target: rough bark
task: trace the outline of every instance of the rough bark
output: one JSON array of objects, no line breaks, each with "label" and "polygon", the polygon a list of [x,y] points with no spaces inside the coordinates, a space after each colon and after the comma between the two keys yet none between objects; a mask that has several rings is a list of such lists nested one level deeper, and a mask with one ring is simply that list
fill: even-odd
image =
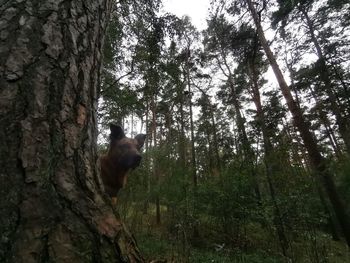
[{"label": "rough bark", "polygon": [[251,14],[258,32],[259,39],[276,77],[281,91],[287,103],[288,108],[292,115],[294,124],[298,129],[305,147],[307,149],[309,158],[315,172],[317,173],[318,179],[322,184],[332,205],[332,207],[336,215],[347,243],[350,247],[350,220],[343,203],[339,196],[331,173],[326,165],[325,161],[320,152],[314,135],[310,130],[310,125],[305,120],[301,110],[294,101],[289,87],[286,82],[277,62],[268,44],[261,26],[259,18],[253,3],[251,0],[246,0]]},{"label": "rough bark", "polygon": [[105,198],[99,176],[97,161],[96,139],[97,135],[96,119],[97,93],[101,60],[101,50],[112,1],[108,0],[92,1],[77,0],[73,1],[53,0],[16,0],[12,1],[0,1],[0,171],[0,262],[126,262],[144,262],[135,246],[135,242],[111,207],[109,201]]}]

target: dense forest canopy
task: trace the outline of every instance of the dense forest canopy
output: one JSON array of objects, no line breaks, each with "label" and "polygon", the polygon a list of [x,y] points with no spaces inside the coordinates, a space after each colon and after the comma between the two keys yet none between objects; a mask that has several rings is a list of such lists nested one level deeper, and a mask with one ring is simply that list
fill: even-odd
[{"label": "dense forest canopy", "polygon": [[[142,131],[148,134],[142,167],[130,176],[128,186],[121,193],[120,209],[142,241],[148,253],[163,253],[166,258],[175,257],[177,262],[230,262],[241,257],[244,262],[306,262],[345,262],[348,255],[346,244],[350,244],[349,216],[350,172],[349,160],[350,146],[350,123],[349,18],[350,4],[346,1],[327,0],[265,1],[236,0],[232,1],[212,1],[207,19],[207,28],[200,32],[193,26],[188,16],[178,17],[170,13],[163,13],[161,1],[121,1],[115,6],[104,51],[105,59],[102,72],[99,122],[103,135],[110,120],[122,123],[130,135]],[[100,149],[104,149],[106,140],[100,137]]]},{"label": "dense forest canopy", "polygon": [[350,2],[346,0],[211,0],[204,29],[198,30],[188,15],[180,17],[164,10],[162,1],[136,0],[0,0],[0,262],[153,262],[250,262],[350,262]]}]

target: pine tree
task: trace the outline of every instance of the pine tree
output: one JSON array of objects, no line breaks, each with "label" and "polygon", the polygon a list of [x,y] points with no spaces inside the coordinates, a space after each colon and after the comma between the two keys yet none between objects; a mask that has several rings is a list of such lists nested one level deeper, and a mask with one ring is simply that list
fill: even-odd
[{"label": "pine tree", "polygon": [[[8,94],[1,99],[1,182],[0,189],[1,201],[1,234],[0,262],[41,262],[45,261],[66,262],[100,262],[104,261],[123,262],[125,257],[134,262],[145,262],[136,247],[135,241],[124,228],[120,218],[115,215],[109,202],[104,196],[98,173],[96,144],[97,134],[96,111],[97,105],[102,48],[108,20],[112,9],[112,1],[87,2],[83,1],[3,1],[0,7],[2,30],[2,40],[0,44],[1,59],[0,64],[1,94]],[[126,250],[121,250],[122,244],[128,244]]]},{"label": "pine tree", "polygon": [[288,86],[273,54],[268,44],[261,26],[260,19],[253,2],[250,0],[246,0],[247,5],[255,24],[261,44],[270,63],[280,87],[282,93],[286,100],[289,110],[292,114],[295,126],[297,127],[299,131],[309,155],[310,161],[317,174],[317,176],[325,189],[331,203],[340,225],[341,225],[343,233],[349,246],[350,246],[350,221],[344,206],[338,194],[332,177],[318,148],[314,134],[311,133],[309,125],[305,120],[303,115],[300,109],[295,102]]}]

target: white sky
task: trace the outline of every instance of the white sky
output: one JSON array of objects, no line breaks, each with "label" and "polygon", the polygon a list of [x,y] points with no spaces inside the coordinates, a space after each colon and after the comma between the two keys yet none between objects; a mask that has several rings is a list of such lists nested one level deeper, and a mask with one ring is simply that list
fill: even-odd
[{"label": "white sky", "polygon": [[165,12],[173,13],[179,17],[181,17],[184,15],[188,15],[190,18],[191,16],[192,24],[200,31],[206,28],[206,17],[208,13],[208,10],[210,6],[210,0],[164,0],[163,3]]}]

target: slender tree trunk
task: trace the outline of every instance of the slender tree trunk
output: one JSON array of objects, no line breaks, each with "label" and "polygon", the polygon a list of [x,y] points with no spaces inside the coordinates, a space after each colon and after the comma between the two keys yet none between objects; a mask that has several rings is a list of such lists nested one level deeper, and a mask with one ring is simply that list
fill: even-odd
[{"label": "slender tree trunk", "polygon": [[192,165],[191,169],[194,187],[196,188],[198,183],[196,164],[195,141],[194,143],[194,128],[193,119],[192,100],[192,95],[190,79],[189,56],[190,58],[190,48],[188,47],[187,51],[186,70],[186,77],[188,90],[189,96],[189,106],[190,122],[191,142],[191,159]]},{"label": "slender tree trunk", "polygon": [[102,46],[112,1],[106,0],[97,1],[26,0],[22,1],[2,1],[0,8],[1,39],[0,44],[0,227],[0,262],[124,262],[123,258],[128,257],[130,262],[145,262],[135,248],[135,243],[130,234],[123,230],[123,224],[113,211],[109,201],[104,196],[97,164],[97,151],[96,142],[97,136],[96,113]]},{"label": "slender tree trunk", "polygon": [[[333,130],[330,124],[330,122],[327,116],[322,110],[322,108],[317,98],[315,92],[311,89],[313,88],[309,87],[316,104],[316,108],[320,118],[321,122],[325,128],[326,130],[326,134],[332,147],[334,151],[334,152],[338,158],[341,156],[341,151]],[[293,91],[295,95],[296,104],[301,109],[300,100],[296,87],[295,89],[294,76],[294,71],[291,64],[288,63],[287,58],[285,60],[288,70],[290,74],[292,92]]]},{"label": "slender tree trunk", "polygon": [[220,62],[218,62],[220,67],[222,71],[228,78],[229,86],[231,90],[231,94],[236,115],[239,135],[241,142],[243,145],[243,151],[245,159],[249,164],[254,185],[254,189],[257,200],[261,203],[261,194],[258,181],[257,174],[255,170],[254,161],[254,153],[251,147],[251,145],[248,139],[244,124],[244,119],[241,113],[241,106],[238,99],[235,87],[234,86],[234,82],[232,77],[233,75],[229,66],[227,62],[226,56],[222,51],[221,55],[223,59],[226,69],[228,73],[225,73],[225,69],[221,68]]},{"label": "slender tree trunk", "polygon": [[290,130],[290,126],[287,122],[283,122],[283,129],[285,130],[286,134],[290,140],[290,141],[294,141],[297,142],[294,147],[292,147],[293,158],[295,159],[295,160],[302,168],[304,170],[309,174],[311,173],[310,168],[309,161],[307,157],[307,155],[305,151],[305,148],[300,141],[300,137]]},{"label": "slender tree trunk", "polygon": [[222,170],[220,157],[219,150],[218,136],[217,125],[215,119],[214,110],[215,112],[215,107],[211,102],[209,97],[203,90],[198,87],[197,87],[200,92],[202,93],[205,98],[206,102],[205,101],[206,105],[208,105],[210,113],[211,125],[211,130],[207,129],[207,134],[209,149],[209,153],[213,152],[212,151],[211,148],[211,144],[210,133],[214,134],[213,135],[213,145],[215,156],[215,160],[214,165],[211,157],[211,155],[209,159],[210,166],[209,164],[210,170],[214,176],[220,176],[221,178],[221,172]]},{"label": "slender tree trunk", "polygon": [[[151,174],[149,165],[150,163],[149,151],[150,145],[152,141],[149,137],[146,141],[145,146],[146,158],[145,162],[146,170],[146,185],[147,197],[144,202],[144,214],[148,214],[149,200],[150,202],[149,198],[151,190]],[[148,136],[152,136],[152,134],[148,131],[150,130],[149,119],[149,110],[150,112],[149,105],[149,101],[145,95],[144,94],[144,99],[146,99],[146,113],[145,120],[146,126],[145,124],[146,129],[146,133]]]},{"label": "slender tree trunk", "polygon": [[130,134],[132,138],[134,135],[134,114],[135,113],[131,112],[131,129]]},{"label": "slender tree trunk", "polygon": [[[156,126],[157,128],[156,119],[156,95],[154,94],[153,93],[151,102],[152,118],[152,129],[153,145],[154,149],[157,145],[157,139],[156,134],[157,136]],[[161,225],[161,219],[160,202],[160,198],[158,193],[156,196],[156,221],[157,225]],[[159,171],[157,165],[157,159],[154,155],[153,160],[153,174],[157,184],[158,186],[160,182]]]},{"label": "slender tree trunk", "polygon": [[185,123],[184,104],[184,99],[182,90],[179,91],[180,107],[180,129],[179,148],[179,159],[182,167],[185,169],[186,166],[187,168],[186,158],[187,160],[186,148],[186,144],[185,127]]},{"label": "slender tree trunk", "polygon": [[215,164],[213,160],[212,154],[213,150],[212,147],[212,143],[211,136],[209,128],[206,128],[205,130],[206,140],[207,138],[208,151],[207,149],[208,155],[208,167],[210,171],[212,176],[217,176],[215,169]]},{"label": "slender tree trunk", "polygon": [[[193,186],[194,200],[197,200],[197,188],[198,184],[197,169],[196,156],[195,145],[193,116],[192,101],[192,92],[191,88],[190,69],[189,63],[190,55],[190,43],[187,48],[186,69],[186,77],[188,90],[189,98],[189,105],[190,123],[191,145],[191,170],[193,182]],[[199,237],[199,233],[198,226],[196,223],[193,227],[193,235],[194,239]],[[195,207],[193,210],[193,215],[195,219],[196,222],[197,220],[196,209]]]},{"label": "slender tree trunk", "polygon": [[323,82],[325,86],[325,90],[328,96],[331,105],[331,109],[334,114],[336,118],[339,129],[339,132],[344,141],[347,151],[350,155],[350,127],[349,120],[343,116],[344,114],[338,104],[337,100],[331,80],[331,75],[327,66],[325,57],[324,57],[322,49],[315,35],[313,22],[311,20],[307,12],[303,6],[299,6],[299,9],[303,15],[305,19],[307,27],[308,27],[311,39],[315,47],[317,55],[319,60],[320,68],[320,77]]},{"label": "slender tree trunk", "polygon": [[314,169],[317,173],[319,179],[326,190],[329,199],[332,205],[348,245],[350,247],[350,220],[341,199],[338,194],[332,177],[318,148],[314,135],[310,130],[309,124],[305,121],[301,111],[297,106],[292,96],[288,86],[273,54],[268,44],[261,26],[259,18],[252,1],[250,0],[246,0],[248,5],[258,32],[259,38],[268,59],[273,70],[289,109],[293,117],[294,123],[298,129],[302,138],[305,148],[307,149],[310,161]]},{"label": "slender tree trunk", "polygon": [[341,152],[338,141],[332,128],[329,120],[325,112],[323,112],[322,106],[319,102],[317,97],[312,87],[309,87],[310,92],[315,102],[317,111],[319,115],[321,122],[325,128],[326,132],[326,134],[333,149],[335,153],[335,154],[338,158],[341,156]]},{"label": "slender tree trunk", "polygon": [[221,178],[221,172],[222,170],[220,157],[219,152],[219,147],[217,135],[217,129],[214,114],[214,105],[212,105],[211,106],[210,101],[208,101],[208,105],[210,106],[210,110],[212,125],[213,138],[215,154],[215,161],[216,159],[215,168]]},{"label": "slender tree trunk", "polygon": [[323,204],[324,211],[327,216],[328,223],[329,225],[333,240],[338,241],[340,240],[340,238],[338,234],[338,227],[335,220],[334,215],[329,207],[329,202],[324,198],[324,194],[323,191],[319,185],[318,183],[317,185],[317,191],[319,195],[322,206]]},{"label": "slender tree trunk", "polygon": [[272,176],[276,171],[275,158],[273,158],[272,153],[274,152],[268,134],[265,124],[265,118],[261,101],[261,98],[258,83],[258,74],[255,65],[255,59],[253,55],[252,61],[248,63],[249,73],[250,78],[251,82],[252,92],[253,101],[256,107],[258,124],[261,129],[263,138],[264,152],[265,152],[264,161],[266,169],[266,176],[271,199],[273,203],[274,207],[274,222],[276,229],[282,252],[284,256],[288,257],[288,253],[289,245],[284,225],[283,220],[278,203],[277,203],[275,187],[273,183]]},{"label": "slender tree trunk", "polygon": [[340,70],[334,65],[333,66],[333,70],[335,75],[342,85],[343,90],[345,99],[346,99],[348,112],[350,112],[350,93],[349,86],[344,79],[344,73],[338,71]]}]

